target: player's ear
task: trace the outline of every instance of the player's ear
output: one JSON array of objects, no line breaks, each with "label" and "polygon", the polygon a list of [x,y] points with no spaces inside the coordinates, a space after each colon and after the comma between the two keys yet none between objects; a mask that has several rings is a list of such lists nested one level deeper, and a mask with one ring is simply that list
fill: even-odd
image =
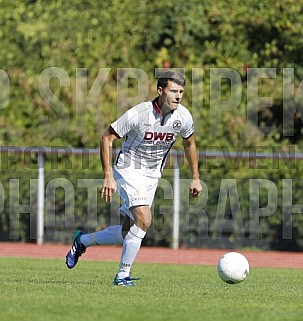
[{"label": "player's ear", "polygon": [[157,90],[157,91],[159,95],[160,96],[161,96],[163,92],[163,88],[162,87],[158,87]]}]

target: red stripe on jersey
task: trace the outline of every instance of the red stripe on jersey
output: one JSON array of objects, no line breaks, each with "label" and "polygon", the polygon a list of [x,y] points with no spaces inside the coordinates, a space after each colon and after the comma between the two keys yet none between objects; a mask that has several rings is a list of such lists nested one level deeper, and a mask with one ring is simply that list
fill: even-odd
[{"label": "red stripe on jersey", "polygon": [[161,110],[156,100],[156,99],[152,101],[153,107],[159,115],[160,113],[161,115]]}]

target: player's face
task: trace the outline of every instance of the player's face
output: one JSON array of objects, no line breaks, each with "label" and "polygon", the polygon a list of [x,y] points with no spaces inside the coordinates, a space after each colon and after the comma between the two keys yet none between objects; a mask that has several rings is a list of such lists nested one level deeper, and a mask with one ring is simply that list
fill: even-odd
[{"label": "player's face", "polygon": [[177,109],[178,104],[180,103],[183,95],[184,89],[184,87],[175,83],[176,82],[169,81],[167,87],[163,89],[163,88],[159,87],[158,90],[159,98],[159,102],[160,106],[164,112],[167,111],[171,111]]}]

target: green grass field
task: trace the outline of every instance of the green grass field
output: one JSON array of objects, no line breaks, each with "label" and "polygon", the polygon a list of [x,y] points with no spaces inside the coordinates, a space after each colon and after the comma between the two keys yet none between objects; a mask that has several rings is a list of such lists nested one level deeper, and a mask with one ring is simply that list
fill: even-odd
[{"label": "green grass field", "polygon": [[215,267],[180,265],[134,264],[133,276],[140,276],[141,280],[136,283],[136,287],[114,287],[111,282],[116,271],[117,263],[97,262],[81,260],[75,270],[69,270],[65,267],[64,260],[34,259],[0,258],[0,288],[1,298],[0,321],[28,320],[32,321],[105,320],[131,320],[158,321],[180,320],[189,321],[197,320],[210,321],[256,321],[260,320],[269,321],[287,321],[303,321],[303,270],[285,269],[253,268],[248,279],[238,285],[228,285],[219,279]]}]

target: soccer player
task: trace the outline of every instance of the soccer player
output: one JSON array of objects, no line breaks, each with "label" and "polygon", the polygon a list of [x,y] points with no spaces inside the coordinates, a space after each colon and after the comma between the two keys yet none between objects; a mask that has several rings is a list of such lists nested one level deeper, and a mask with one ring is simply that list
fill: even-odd
[{"label": "soccer player", "polygon": [[[181,103],[186,82],[183,76],[172,71],[166,71],[158,78],[157,89],[158,95],[154,100],[141,103],[131,108],[118,119],[112,123],[106,133],[100,138],[100,156],[104,174],[104,181],[101,191],[101,197],[110,202],[112,198],[112,194],[117,191],[124,202],[120,209],[120,213],[124,216],[123,225],[115,225],[94,233],[88,234],[80,230],[76,232],[72,246],[66,257],[67,267],[71,269],[76,265],[80,256],[85,252],[86,248],[94,245],[117,244],[123,244],[119,268],[113,282],[116,286],[133,286],[136,279],[132,278],[130,272],[133,263],[152,220],[152,214],[150,208],[152,204],[157,186],[168,154],[178,134],[182,135],[184,151],[192,173],[192,180],[190,186],[190,192],[193,197],[198,197],[202,190],[199,177],[198,158],[194,134],[194,124],[190,112]],[[111,152],[114,141],[126,137],[113,166],[111,162],[112,156]]]}]

